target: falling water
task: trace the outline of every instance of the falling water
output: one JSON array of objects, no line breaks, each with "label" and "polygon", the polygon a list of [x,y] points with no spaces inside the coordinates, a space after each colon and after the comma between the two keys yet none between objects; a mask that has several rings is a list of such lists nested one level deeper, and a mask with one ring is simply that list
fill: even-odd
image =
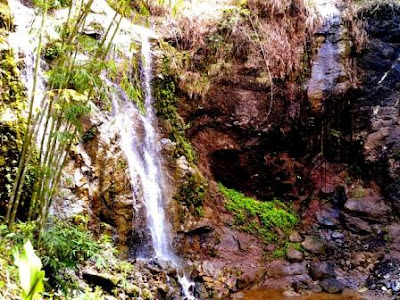
[{"label": "falling water", "polygon": [[[8,0],[10,9],[14,17],[13,22],[16,27],[15,31],[10,33],[8,41],[10,48],[14,49],[16,57],[23,56],[24,62],[24,67],[21,73],[21,78],[27,90],[28,99],[31,99],[33,86],[34,72],[36,53],[38,42],[38,33],[40,25],[40,17],[37,17],[33,8],[26,7],[18,0]],[[45,91],[45,84],[42,70],[39,63],[38,80],[36,86],[34,109],[38,108]]]},{"label": "falling water", "polygon": [[[156,128],[156,124],[155,111],[153,107],[153,103],[151,83],[152,77],[152,53],[148,34],[142,33],[142,76],[143,88],[145,97],[144,101],[145,115],[142,115],[132,102],[126,99],[126,94],[120,89],[116,88],[117,93],[114,94],[113,105],[116,111],[116,120],[121,136],[121,147],[127,157],[130,175],[132,181],[133,191],[136,197],[141,194],[146,209],[147,217],[147,223],[151,236],[152,247],[154,251],[154,257],[160,261],[168,262],[178,268],[181,268],[181,264],[172,249],[168,233],[169,231],[164,210],[164,203],[166,199],[164,176],[162,169],[160,150]],[[178,279],[182,287],[185,299],[195,299],[190,293],[190,287],[194,284],[189,281],[187,277],[183,276]],[[141,185],[138,188],[137,177]]]}]

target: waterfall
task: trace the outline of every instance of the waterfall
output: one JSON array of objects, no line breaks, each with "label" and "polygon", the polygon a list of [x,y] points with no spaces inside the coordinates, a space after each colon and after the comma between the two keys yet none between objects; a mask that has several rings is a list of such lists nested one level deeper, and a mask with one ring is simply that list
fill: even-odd
[{"label": "waterfall", "polygon": [[[17,59],[22,55],[24,60],[24,67],[21,73],[21,79],[27,90],[28,99],[31,100],[33,85],[34,71],[37,46],[38,42],[37,41],[38,30],[40,29],[40,15],[37,19],[34,9],[25,6],[18,0],[8,0],[10,9],[14,17],[13,21],[16,27],[15,32],[11,32],[8,38],[8,41],[10,48],[17,52],[14,53]],[[45,83],[43,79],[43,73],[39,63],[38,78],[34,101],[34,109],[38,109],[43,96],[45,92]]]},{"label": "waterfall", "polygon": [[[154,252],[153,257],[147,257],[171,264],[178,269],[182,269],[180,261],[173,251],[169,235],[169,225],[165,215],[164,206],[166,199],[165,183],[161,159],[159,139],[156,129],[157,123],[153,102],[151,83],[152,77],[152,52],[149,37],[146,33],[142,33],[142,85],[144,92],[144,99],[145,115],[141,114],[132,101],[130,101],[122,90],[114,85],[116,91],[113,96],[113,106],[116,112],[116,121],[121,137],[120,145],[127,159],[134,195],[136,199],[141,198],[145,207],[147,224],[151,237],[151,242]],[[196,299],[190,294],[190,289],[193,285],[184,274],[179,280],[183,290],[183,295],[185,299]]]}]

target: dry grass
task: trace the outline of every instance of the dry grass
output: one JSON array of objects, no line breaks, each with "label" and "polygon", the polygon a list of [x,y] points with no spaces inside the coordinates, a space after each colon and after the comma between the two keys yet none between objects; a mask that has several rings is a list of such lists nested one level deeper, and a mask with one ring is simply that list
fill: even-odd
[{"label": "dry grass", "polygon": [[[314,31],[315,27],[319,24],[319,19],[314,9],[305,0],[249,0],[243,5],[245,1],[233,0],[194,0],[192,8],[186,6],[174,20],[170,19],[166,28],[174,28],[174,34],[169,38],[176,49],[186,55],[185,63],[175,63],[181,65],[184,69],[175,68],[174,74],[184,82],[178,85],[191,95],[197,94],[201,90],[201,95],[205,94],[210,83],[204,79],[204,74],[208,75],[210,80],[218,80],[228,74],[233,77],[237,64],[243,64],[246,68],[260,70],[260,75],[257,81],[271,87],[275,79],[285,79],[296,80],[303,71],[306,45]],[[169,49],[170,60],[177,61],[175,50]],[[195,6],[202,2],[204,6]],[[208,3],[208,8],[204,3]]]}]

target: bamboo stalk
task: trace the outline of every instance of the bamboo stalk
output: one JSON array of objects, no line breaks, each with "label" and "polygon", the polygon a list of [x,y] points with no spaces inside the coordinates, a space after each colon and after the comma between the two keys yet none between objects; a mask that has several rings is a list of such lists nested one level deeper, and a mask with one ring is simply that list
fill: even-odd
[{"label": "bamboo stalk", "polygon": [[26,173],[26,155],[28,151],[30,145],[33,132],[30,125],[32,121],[33,113],[33,104],[35,99],[40,61],[42,46],[43,33],[43,29],[45,24],[48,7],[46,4],[43,12],[39,36],[38,45],[34,70],[34,74],[32,92],[30,101],[29,108],[27,123],[28,124],[23,145],[21,156],[19,162],[18,168],[13,187],[11,195],[9,200],[7,214],[5,219],[9,227],[10,227],[13,222],[11,216],[13,208],[18,205],[17,195],[21,193],[21,190],[24,183],[24,176]]}]

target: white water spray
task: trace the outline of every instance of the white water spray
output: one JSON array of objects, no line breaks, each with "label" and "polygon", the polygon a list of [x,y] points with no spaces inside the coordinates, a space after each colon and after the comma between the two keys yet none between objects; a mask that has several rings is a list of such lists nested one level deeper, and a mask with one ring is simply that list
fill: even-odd
[{"label": "white water spray", "polygon": [[[15,55],[17,59],[21,54],[23,57],[25,66],[21,74],[21,78],[27,90],[28,99],[31,100],[33,85],[35,63],[38,43],[37,41],[40,28],[40,16],[37,16],[33,8],[26,7],[19,0],[8,0],[10,9],[14,17],[13,21],[16,27],[15,32],[11,32],[8,38],[8,42],[11,48],[15,51]],[[43,73],[39,63],[38,76],[38,80],[36,84],[36,89],[34,101],[34,109],[38,109],[39,107],[45,91],[45,83],[43,79]]]},{"label": "white water spray", "polygon": [[[152,53],[148,34],[142,33],[142,78],[145,100],[144,98],[145,115],[142,115],[130,100],[126,99],[126,94],[120,89],[116,87],[118,97],[113,96],[113,105],[116,111],[116,120],[121,136],[121,147],[127,157],[130,175],[132,181],[133,191],[137,196],[141,193],[146,210],[148,227],[150,231],[152,244],[154,251],[154,258],[162,261],[171,263],[175,267],[181,269],[181,263],[173,251],[169,236],[169,230],[166,219],[164,209],[164,204],[166,200],[165,185],[164,175],[162,169],[159,141],[156,129],[156,124],[155,111],[153,107],[153,101],[151,84],[152,76]],[[193,285],[185,275],[179,278],[185,299],[189,300],[196,299],[190,294],[190,289]],[[138,188],[136,179],[139,179],[140,185]]]}]

